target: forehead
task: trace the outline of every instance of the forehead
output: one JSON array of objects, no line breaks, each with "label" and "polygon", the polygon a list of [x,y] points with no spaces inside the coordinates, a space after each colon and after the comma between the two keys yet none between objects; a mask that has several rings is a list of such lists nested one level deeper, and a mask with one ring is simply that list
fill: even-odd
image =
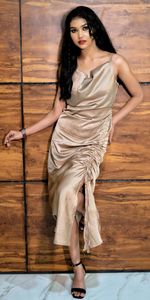
[{"label": "forehead", "polygon": [[86,19],[79,17],[75,17],[77,18],[72,19],[70,23],[70,27],[76,27],[77,28],[83,25],[83,24],[87,23]]}]

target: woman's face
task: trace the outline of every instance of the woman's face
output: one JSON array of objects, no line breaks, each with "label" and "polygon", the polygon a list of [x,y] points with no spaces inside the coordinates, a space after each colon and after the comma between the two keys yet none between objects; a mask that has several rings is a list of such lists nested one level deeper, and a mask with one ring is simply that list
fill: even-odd
[{"label": "woman's face", "polygon": [[72,20],[70,23],[70,35],[73,42],[73,43],[81,49],[85,49],[93,43],[93,38],[90,36],[89,31],[88,25],[86,20],[82,18],[77,17],[73,19]]}]

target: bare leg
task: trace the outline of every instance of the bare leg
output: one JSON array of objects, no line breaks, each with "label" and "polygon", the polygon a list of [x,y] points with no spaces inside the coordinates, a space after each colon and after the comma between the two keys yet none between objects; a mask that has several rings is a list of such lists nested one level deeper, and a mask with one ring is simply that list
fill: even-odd
[{"label": "bare leg", "polygon": [[84,215],[85,207],[84,195],[82,189],[82,187],[81,187],[78,194],[78,200],[77,211],[78,211],[82,214]]},{"label": "bare leg", "polygon": [[[69,250],[71,259],[73,264],[80,262],[80,254],[79,235],[79,230],[77,222],[75,217],[72,229],[70,245]],[[85,288],[84,277],[85,273],[82,265],[81,264],[78,266],[74,267],[74,276],[73,283],[72,287],[77,288]],[[78,203],[77,210],[81,212],[82,213],[84,213],[84,195],[80,192],[79,191],[78,198]],[[84,297],[84,293],[76,292],[75,291],[74,295]]]},{"label": "bare leg", "polygon": [[[73,264],[80,262],[80,254],[79,237],[79,232],[78,225],[76,220],[75,218],[73,225],[71,237],[71,241],[69,249],[71,259]],[[78,265],[80,266],[74,267],[74,276],[73,283],[72,287],[77,288],[85,288],[84,279],[84,273],[85,273],[83,268],[82,265]],[[84,293],[76,292],[74,292],[75,297],[76,296],[79,296],[84,297]]]}]

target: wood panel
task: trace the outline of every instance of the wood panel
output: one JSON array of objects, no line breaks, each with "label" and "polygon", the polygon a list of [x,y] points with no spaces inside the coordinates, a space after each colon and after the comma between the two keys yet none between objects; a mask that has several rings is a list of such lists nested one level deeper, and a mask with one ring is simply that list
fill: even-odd
[{"label": "wood panel", "polygon": [[[92,249],[91,253],[87,255],[82,254],[88,270],[127,270],[131,269],[150,270],[150,229],[149,225],[150,219],[150,188],[147,182],[105,182],[96,184],[95,194],[96,202],[100,214],[101,224],[101,231],[103,244]],[[70,260],[69,261],[68,247],[62,247],[53,244],[55,222],[51,215],[51,210],[48,201],[47,185],[40,183],[27,183],[28,214],[29,258],[29,271],[63,271],[72,270],[69,266]],[[81,232],[80,240],[81,244],[81,248],[83,248],[83,240]]]},{"label": "wood panel", "polygon": [[[139,105],[127,116],[118,123],[115,130],[112,142],[110,145],[108,145],[107,151],[100,169],[101,169],[99,179],[135,179],[146,179],[150,178],[150,164],[148,163],[150,159],[149,153],[150,143],[149,135],[150,131],[150,121],[149,123],[150,115],[149,90],[149,86],[142,86],[144,93],[144,101]],[[125,102],[129,99],[129,95],[125,91],[123,88],[119,88],[117,97],[116,101],[114,105],[113,114],[123,106]]]},{"label": "wood panel", "polygon": [[[28,136],[26,142],[26,180],[45,179],[47,178],[47,157],[49,146],[49,141],[51,134],[52,129],[50,127],[35,134]],[[25,123],[25,127],[28,127],[34,124],[43,118],[52,108],[55,92],[55,86],[47,85],[46,86],[40,85],[34,85],[30,86],[24,86],[24,109]]]},{"label": "wood panel", "polygon": [[[100,168],[100,174],[99,179],[115,179],[119,178],[124,179],[134,178],[141,179],[149,178],[149,164],[147,163],[149,160],[149,130],[150,132],[149,123],[149,103],[148,99],[149,86],[143,86],[145,97],[144,102],[137,107],[134,111],[121,121],[116,128],[113,139],[112,144],[108,146],[103,162]],[[51,127],[36,134],[27,137],[26,146],[26,175],[28,180],[36,180],[47,179],[47,159],[50,143]],[[51,110],[54,99],[55,91],[54,86],[46,86],[34,85],[31,87],[27,85],[24,88],[24,102],[25,126],[29,126],[32,125],[38,121],[47,113]],[[129,98],[129,96],[121,86],[120,86],[114,106],[114,114]]]},{"label": "wood panel", "polygon": [[1,30],[0,39],[0,82],[20,82],[20,39],[19,16],[19,1],[17,0],[10,1],[6,0],[1,0],[0,3],[0,26]]},{"label": "wood panel", "polygon": [[[149,225],[150,219],[150,186],[148,182],[109,182],[97,184],[95,191],[95,196],[98,209],[100,213],[102,232],[102,238],[104,242],[99,249],[97,248],[93,254],[93,258],[97,261],[99,257],[97,264],[97,268],[101,268],[119,270],[132,270],[136,269],[143,270],[150,270],[150,259],[149,255],[150,251],[150,229]],[[90,269],[93,269],[92,263],[90,263]]]},{"label": "wood panel", "polygon": [[[48,199],[48,194],[47,185],[43,183],[31,183],[33,184],[27,183],[27,195],[28,217],[28,247],[29,259],[28,257],[29,265],[29,271],[49,271],[58,269],[63,270],[65,264],[62,259],[63,254],[63,250],[61,246],[57,246],[53,245],[53,240],[54,230],[55,224],[51,214],[51,210],[49,206]],[[61,263],[59,267],[60,258],[58,262],[58,256],[61,256]]]},{"label": "wood panel", "polygon": [[[56,81],[56,65],[58,53],[58,47],[61,36],[61,25],[62,19],[67,12],[81,3],[76,1],[46,1],[48,0],[32,1],[24,0],[22,3],[23,40],[23,58],[24,82],[45,82]],[[149,74],[150,49],[149,40],[149,29],[148,25],[149,21],[149,5],[143,1],[135,1],[131,3],[128,1],[115,1],[112,6],[112,1],[91,1],[85,1],[84,5],[91,7],[97,14],[105,25],[117,51],[119,53],[125,56],[129,62],[139,81],[147,81],[150,79]]]},{"label": "wood panel", "polygon": [[148,4],[133,5],[133,2],[129,5],[121,3],[120,5],[109,5],[103,8],[99,6],[97,10],[102,18],[102,20],[108,29],[108,31],[117,50],[117,52],[125,56],[129,63],[138,80],[143,81],[150,81],[150,54],[149,47],[150,49],[149,36],[149,31],[147,26],[149,23],[149,8]]},{"label": "wood panel", "polygon": [[21,115],[20,92],[20,87],[17,85],[1,85],[0,88],[0,138],[1,142],[0,149],[0,180],[22,180],[23,173],[22,152],[22,141],[13,141],[10,147],[7,147],[3,144],[5,135],[11,130],[19,130],[21,127]]},{"label": "wood panel", "polygon": [[1,183],[0,186],[0,272],[24,271],[26,270],[25,265],[25,249],[24,226],[24,216],[23,193],[23,187],[21,184]]}]

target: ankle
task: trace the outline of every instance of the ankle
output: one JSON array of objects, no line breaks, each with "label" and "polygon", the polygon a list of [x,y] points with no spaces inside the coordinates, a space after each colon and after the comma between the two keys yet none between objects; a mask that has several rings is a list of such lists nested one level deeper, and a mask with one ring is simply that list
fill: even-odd
[{"label": "ankle", "polygon": [[75,269],[73,270],[75,275],[80,278],[83,278],[85,274],[85,272],[82,266],[81,266],[77,268],[73,268]]},{"label": "ankle", "polygon": [[83,274],[87,273],[86,272],[86,270],[84,265],[81,260],[79,262],[74,264],[73,262],[72,264],[74,271],[74,273]]}]

